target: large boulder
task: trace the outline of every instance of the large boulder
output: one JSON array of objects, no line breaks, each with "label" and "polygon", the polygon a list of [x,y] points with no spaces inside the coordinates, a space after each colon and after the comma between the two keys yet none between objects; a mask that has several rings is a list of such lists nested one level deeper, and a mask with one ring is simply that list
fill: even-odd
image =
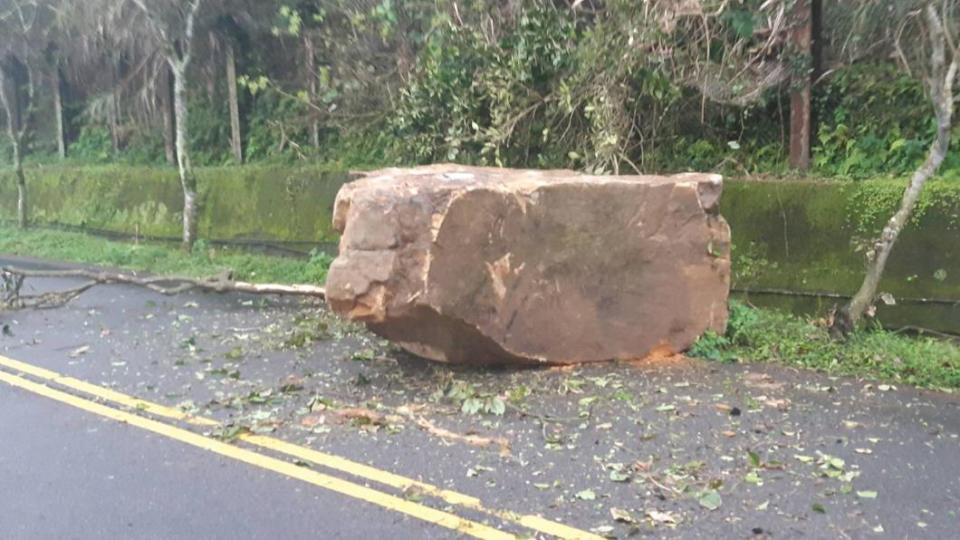
[{"label": "large boulder", "polygon": [[687,174],[672,176],[586,176],[567,171],[534,171],[439,165],[409,169],[387,169],[371,173],[343,187],[336,200],[333,227],[342,233],[339,257],[332,263],[325,288],[331,308],[417,355],[440,361],[470,364],[558,364],[639,359],[654,351],[684,351],[706,330],[722,332],[726,325],[730,267],[730,230],[717,210],[723,182],[719,175]]}]

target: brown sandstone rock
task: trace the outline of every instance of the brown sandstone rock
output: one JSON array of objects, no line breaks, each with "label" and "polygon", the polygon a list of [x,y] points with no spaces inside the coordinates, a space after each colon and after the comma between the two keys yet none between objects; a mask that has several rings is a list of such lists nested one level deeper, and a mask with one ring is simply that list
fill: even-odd
[{"label": "brown sandstone rock", "polygon": [[556,364],[642,358],[654,350],[684,351],[706,330],[724,331],[729,285],[729,228],[717,211],[723,181],[719,175],[691,174],[672,176],[586,176],[567,171],[530,171],[439,165],[427,167],[376,171],[343,187],[337,199],[333,224],[342,235],[339,258],[332,264],[326,286],[328,301],[334,310],[421,357],[448,362],[475,364]]}]

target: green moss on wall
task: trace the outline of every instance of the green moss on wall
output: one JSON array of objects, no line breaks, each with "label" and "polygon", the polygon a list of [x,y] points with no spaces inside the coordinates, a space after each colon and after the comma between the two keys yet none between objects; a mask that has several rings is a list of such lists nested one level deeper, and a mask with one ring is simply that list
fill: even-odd
[{"label": "green moss on wall", "polygon": [[[851,294],[860,286],[865,268],[864,254],[897,207],[906,184],[905,180],[878,179],[869,181],[755,181],[731,180],[727,182],[721,210],[733,229],[736,284],[741,287],[780,288],[811,291],[832,291]],[[890,259],[881,289],[901,297],[927,297],[960,298],[960,203],[960,183],[947,180],[935,180],[926,187],[913,218],[903,232]]]},{"label": "green moss on wall", "polygon": [[[731,225],[734,237],[735,281],[737,286],[854,293],[864,275],[864,249],[896,208],[906,180],[878,179],[858,182],[794,180],[760,181],[728,180],[720,209]],[[198,169],[202,208],[199,232],[204,239],[320,243],[336,240],[330,225],[335,196],[348,174],[317,169],[267,165]],[[176,171],[165,168],[106,166],[75,168],[38,167],[28,171],[33,218],[36,222],[89,228],[133,235],[179,238],[182,202]],[[927,297],[960,298],[960,181],[941,179],[927,185],[917,211],[893,252],[882,289],[900,297]],[[16,192],[11,174],[0,171],[0,219],[12,220],[15,216]]]},{"label": "green moss on wall", "polygon": [[[248,239],[299,242],[327,242],[336,238],[330,227],[333,202],[340,186],[346,181],[347,175],[313,168],[247,166],[239,167],[203,168],[197,171],[201,204],[200,237],[212,240]],[[104,166],[77,168],[38,168],[28,171],[31,217],[34,222],[53,225],[65,225],[128,234],[162,237],[179,237],[182,214],[182,197],[176,172],[165,168]],[[14,219],[16,210],[16,192],[11,175],[0,173],[0,219]]]}]

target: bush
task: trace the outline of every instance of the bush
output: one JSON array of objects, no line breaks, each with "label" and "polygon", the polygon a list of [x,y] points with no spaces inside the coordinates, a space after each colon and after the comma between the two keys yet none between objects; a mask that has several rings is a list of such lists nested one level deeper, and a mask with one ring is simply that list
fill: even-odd
[{"label": "bush", "polygon": [[71,144],[69,151],[71,157],[77,161],[94,164],[103,164],[111,162],[114,158],[112,139],[109,129],[99,125],[86,125],[81,128],[80,134],[77,140]]},{"label": "bush", "polygon": [[839,70],[829,78],[817,96],[815,105],[820,119],[816,144],[813,149],[816,167],[824,174],[847,176],[862,176],[880,173],[899,174],[913,171],[923,159],[935,134],[935,126],[930,105],[920,81],[909,76],[890,63],[867,63],[850,66]]}]

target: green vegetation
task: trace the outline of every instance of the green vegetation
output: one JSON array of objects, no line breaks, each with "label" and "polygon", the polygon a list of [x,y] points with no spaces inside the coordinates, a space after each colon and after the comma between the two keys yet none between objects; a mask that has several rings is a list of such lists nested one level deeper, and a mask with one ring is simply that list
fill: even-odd
[{"label": "green vegetation", "polygon": [[[237,49],[239,126],[245,163],[322,164],[339,169],[443,161],[537,167],[568,167],[599,172],[713,170],[740,175],[785,174],[790,88],[785,72],[810,69],[810,60],[782,45],[792,25],[768,26],[794,3],[747,0],[704,8],[702,15],[673,13],[668,1],[638,9],[635,2],[620,0],[579,7],[546,1],[350,0],[279,2],[236,2],[202,16],[200,34],[218,44],[199,51],[188,83],[189,143],[194,165],[214,167],[232,164],[229,83],[222,70],[226,43]],[[822,68],[813,89],[813,116],[818,119],[813,152],[816,175],[867,178],[883,174],[903,174],[917,167],[934,136],[932,112],[919,75],[898,67],[888,25],[896,13],[911,11],[910,2],[828,2],[822,15]],[[132,49],[121,62],[104,49],[87,58],[65,57],[66,109],[67,164],[163,165],[174,142],[163,126],[168,104],[161,69]],[[60,163],[50,96],[40,87],[35,125],[24,142],[28,165]],[[116,81],[78,75],[118,61],[117,71],[142,63],[151,76],[124,82],[132,88],[116,88]],[[91,34],[90,28],[103,28],[103,19],[68,18],[58,40]],[[61,13],[85,4],[60,0],[44,0]],[[10,142],[0,137],[0,162],[11,158]],[[90,96],[113,95],[116,111]],[[960,157],[953,155],[944,169],[960,169]],[[901,45],[910,49],[920,37],[910,34]],[[69,51],[78,45],[67,41],[58,48]],[[163,98],[147,107],[145,96]]]},{"label": "green vegetation", "polygon": [[832,374],[877,378],[884,381],[934,388],[960,388],[960,347],[951,342],[927,337],[913,337],[876,328],[857,331],[844,342],[831,338],[824,322],[790,315],[774,310],[758,309],[733,301],[731,305],[731,318],[725,335],[709,334],[700,339],[690,352],[692,356],[723,362],[776,362],[823,371]]},{"label": "green vegetation", "polygon": [[[559,85],[571,83],[565,74],[582,68],[566,66],[576,53],[559,48],[543,70],[529,57],[546,46],[535,43],[500,61],[523,72],[510,73],[502,66],[485,64],[477,43],[465,44],[468,37],[437,32],[444,45],[424,50],[416,84],[405,92],[395,111],[371,128],[328,131],[320,148],[307,144],[307,127],[297,123],[308,111],[298,100],[268,91],[249,97],[245,148],[247,162],[257,164],[315,164],[328,169],[365,168],[442,161],[514,166],[587,168],[604,150],[602,138],[610,139],[613,119],[599,116],[577,119],[571,132],[563,133],[569,105],[555,98],[548,99],[529,116],[516,119],[520,106],[532,107],[536,103],[499,98],[523,92],[501,77],[525,80],[550,74],[555,92],[570,92]],[[820,86],[814,112],[821,121],[812,152],[816,157],[812,173],[818,177],[864,179],[883,175],[908,173],[922,160],[935,130],[920,83],[883,62],[841,68]],[[775,93],[743,109],[710,105],[705,125],[698,120],[700,97],[652,72],[634,83],[656,94],[639,96],[622,107],[637,106],[645,100],[653,107],[669,109],[661,131],[665,144],[647,144],[625,155],[645,171],[711,170],[733,175],[787,175],[781,130],[786,127],[767,119],[789,117]],[[69,164],[81,166],[114,163],[136,166],[164,164],[163,140],[155,133],[132,130],[122,150],[114,152],[108,129],[98,125],[84,126],[70,149]],[[196,165],[212,167],[230,164],[229,135],[224,133],[225,104],[200,97],[192,104],[191,129]],[[61,163],[49,149],[40,148],[28,158],[28,164],[45,165]],[[960,158],[951,155],[943,170],[960,172]],[[557,35],[523,36],[557,45]],[[284,137],[290,137],[296,144],[280,145]],[[633,171],[625,164],[617,165],[624,173]],[[871,99],[860,99],[869,86]],[[494,103],[503,110],[490,110]]]},{"label": "green vegetation", "polygon": [[197,242],[192,252],[186,253],[172,246],[153,243],[134,244],[107,240],[78,233],[42,230],[21,230],[0,225],[0,253],[29,256],[137,270],[161,274],[201,277],[212,276],[230,269],[235,279],[263,283],[300,283],[323,284],[332,258],[326,253],[316,252],[308,259],[295,259],[255,254],[233,249],[213,248],[202,240]]},{"label": "green vegetation", "polygon": [[[239,166],[198,167],[199,197],[202,210],[199,220],[200,238],[219,240],[245,239],[282,241],[329,242],[336,238],[331,229],[331,213],[336,193],[347,178],[346,172],[330,171],[323,167],[285,164]],[[174,238],[181,234],[183,201],[176,171],[166,167],[113,164],[84,166],[57,165],[31,168],[26,172],[31,188],[31,219],[37,224],[69,226],[118,233],[131,236]],[[12,174],[0,170],[0,219],[14,220],[16,216],[16,190]]]},{"label": "green vegetation", "polygon": [[[868,63],[849,66],[835,73],[818,93],[815,104],[820,120],[814,150],[816,170],[832,175],[861,178],[879,173],[892,174],[905,174],[912,171],[925,156],[933,139],[936,127],[931,118],[931,109],[921,82],[904,74],[893,65],[885,63]],[[960,167],[960,159],[955,155],[950,155],[943,168],[955,171]]]}]

